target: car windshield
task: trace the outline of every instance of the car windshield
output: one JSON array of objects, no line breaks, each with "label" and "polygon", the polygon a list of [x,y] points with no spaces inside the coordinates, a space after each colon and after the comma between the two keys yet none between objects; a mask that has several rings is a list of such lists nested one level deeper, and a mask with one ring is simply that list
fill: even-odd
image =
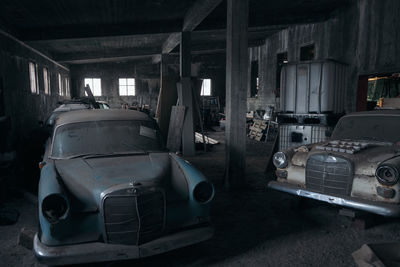
[{"label": "car windshield", "polygon": [[396,143],[396,142],[400,141],[400,116],[376,115],[372,115],[370,116],[351,116],[345,117],[340,120],[332,134],[331,140],[347,139],[360,140],[366,140],[388,142]]},{"label": "car windshield", "polygon": [[159,132],[153,122],[147,121],[92,121],[86,122],[66,124],[58,127],[55,134],[52,150],[52,158],[64,159],[83,156],[98,155],[120,154],[129,153],[144,153],[154,151],[164,151]]}]

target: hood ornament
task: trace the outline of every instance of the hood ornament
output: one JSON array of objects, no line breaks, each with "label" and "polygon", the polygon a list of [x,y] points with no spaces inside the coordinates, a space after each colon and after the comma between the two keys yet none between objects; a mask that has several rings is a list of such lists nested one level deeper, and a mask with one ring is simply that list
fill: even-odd
[{"label": "hood ornament", "polygon": [[135,194],[137,193],[137,189],[136,187],[142,184],[138,183],[135,179],[132,179],[132,182],[129,183],[129,187],[130,187],[127,191],[128,193]]}]

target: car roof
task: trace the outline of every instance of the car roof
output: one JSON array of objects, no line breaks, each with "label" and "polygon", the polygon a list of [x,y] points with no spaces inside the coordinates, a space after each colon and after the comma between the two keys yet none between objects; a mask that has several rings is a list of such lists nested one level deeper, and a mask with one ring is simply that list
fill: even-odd
[{"label": "car roof", "polygon": [[83,122],[95,121],[118,120],[132,120],[149,121],[153,120],[146,114],[142,112],[132,110],[116,109],[89,109],[87,110],[80,110],[67,112],[60,114],[55,123],[56,127],[58,125],[65,124]]},{"label": "car roof", "polygon": [[70,103],[66,104],[63,104],[56,108],[53,112],[64,112],[76,110],[88,109],[91,107],[87,104],[81,103]]},{"label": "car roof", "polygon": [[392,116],[400,116],[400,110],[398,109],[375,109],[377,110],[368,111],[356,112],[348,114],[345,116],[377,116],[381,115]]}]

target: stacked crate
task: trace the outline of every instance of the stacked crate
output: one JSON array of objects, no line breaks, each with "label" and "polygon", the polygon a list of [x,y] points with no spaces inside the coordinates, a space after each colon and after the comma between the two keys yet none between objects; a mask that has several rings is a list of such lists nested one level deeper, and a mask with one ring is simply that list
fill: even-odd
[{"label": "stacked crate", "polygon": [[257,141],[261,141],[263,138],[265,134],[266,130],[268,126],[268,122],[264,120],[258,119],[254,119],[252,124],[249,129],[250,129],[248,136],[251,139],[253,139]]}]

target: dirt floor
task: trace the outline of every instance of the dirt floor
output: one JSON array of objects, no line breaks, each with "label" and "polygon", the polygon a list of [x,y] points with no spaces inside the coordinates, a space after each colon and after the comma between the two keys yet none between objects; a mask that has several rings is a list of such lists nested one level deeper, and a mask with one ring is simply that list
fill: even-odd
[{"label": "dirt floor", "polygon": [[[215,184],[217,192],[212,211],[212,219],[216,229],[215,235],[211,240],[189,247],[145,259],[94,264],[89,266],[355,266],[350,254],[366,243],[378,243],[400,240],[400,219],[382,219],[371,227],[365,230],[352,227],[349,219],[338,215],[338,208],[313,201],[300,201],[295,197],[267,189],[267,182],[273,177],[264,173],[271,145],[249,140],[247,148],[247,187],[237,191],[228,193],[223,188],[224,160],[224,143],[214,146],[211,152],[199,152],[197,157],[187,159],[205,174]],[[6,203],[7,207],[16,208],[20,213],[20,218],[16,224],[9,226],[0,226],[0,266],[39,266],[30,250],[17,245],[18,233],[22,227],[35,228],[37,224],[36,206],[22,198],[15,198]],[[223,142],[223,132],[214,132],[209,135]]]}]

